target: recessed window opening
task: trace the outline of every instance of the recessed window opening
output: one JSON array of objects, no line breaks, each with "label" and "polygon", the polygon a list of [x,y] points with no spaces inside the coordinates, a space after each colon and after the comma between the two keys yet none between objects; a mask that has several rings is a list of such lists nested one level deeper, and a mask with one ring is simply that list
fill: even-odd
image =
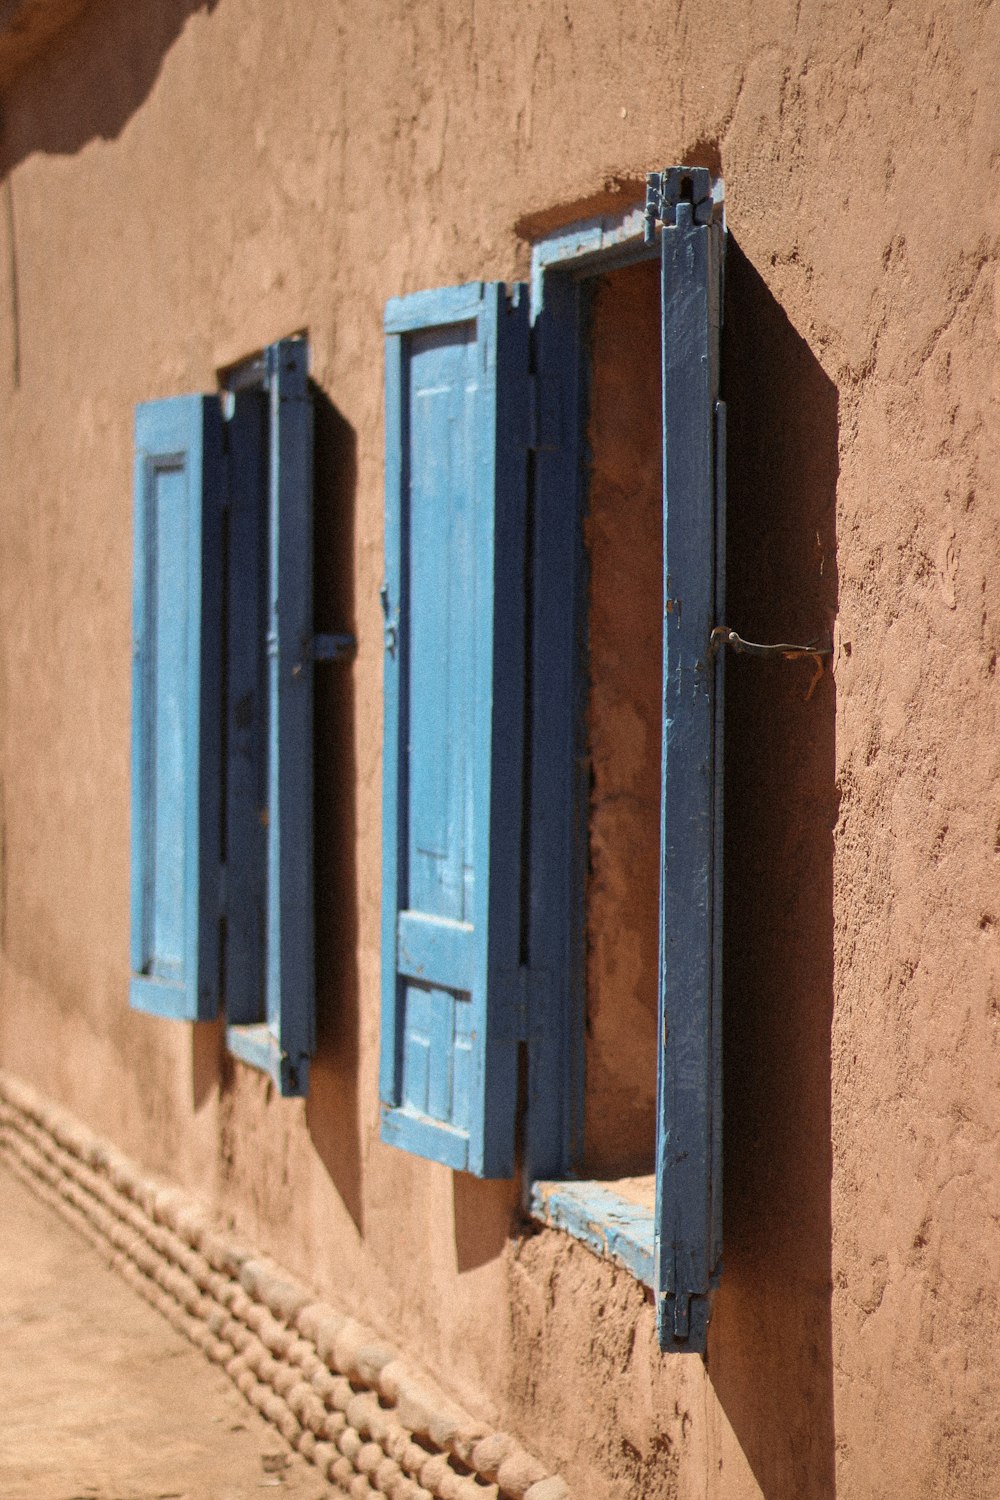
[{"label": "recessed window opening", "polygon": [[584,543],[588,572],[585,738],[590,771],[587,816],[588,857],[585,885],[585,1089],[582,1176],[598,1178],[649,1178],[617,1185],[620,1192],[652,1206],[656,1124],[663,582],[660,305],[659,260],[645,260],[590,278],[583,284],[587,391],[586,446],[581,483]]},{"label": "recessed window opening", "polygon": [[[725,407],[719,398],[719,339],[725,235],[722,190],[700,166],[649,174],[644,208],[569,226],[533,246],[531,288],[486,282],[420,291],[386,303],[386,513],[383,920],[382,1140],[480,1177],[512,1177],[520,1157],[529,1212],[615,1259],[656,1292],[660,1347],[702,1351],[721,1254],[721,992],[719,988],[722,680],[705,652],[723,605]],[[414,775],[440,807],[446,831],[444,758],[423,730],[453,701],[443,689],[476,642],[475,694],[449,720],[474,759],[473,921],[415,909],[406,883]],[[448,649],[432,652],[440,666],[415,693],[413,661],[442,607],[435,579],[446,554],[478,604],[448,616]],[[474,330],[476,380],[422,367],[422,350],[463,324]],[[421,452],[449,453],[445,424],[461,429],[465,461],[436,463],[425,493],[409,480]],[[410,1088],[409,1074],[464,1079],[461,1092]],[[476,545],[454,521],[475,494]],[[669,556],[674,606],[664,614],[663,563]],[[430,1018],[414,996],[437,993]],[[455,1026],[459,1003],[471,1024]]]}]

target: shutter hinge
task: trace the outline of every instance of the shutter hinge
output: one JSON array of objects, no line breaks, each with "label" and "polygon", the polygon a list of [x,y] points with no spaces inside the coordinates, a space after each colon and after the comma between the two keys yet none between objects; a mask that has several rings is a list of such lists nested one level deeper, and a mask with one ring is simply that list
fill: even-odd
[{"label": "shutter hinge", "polygon": [[690,204],[690,221],[698,225],[709,225],[722,205],[722,180],[714,182],[708,168],[689,166],[675,166],[646,175],[646,200],[644,220],[645,243],[653,244],[657,222],[670,226],[676,224],[678,204]]}]

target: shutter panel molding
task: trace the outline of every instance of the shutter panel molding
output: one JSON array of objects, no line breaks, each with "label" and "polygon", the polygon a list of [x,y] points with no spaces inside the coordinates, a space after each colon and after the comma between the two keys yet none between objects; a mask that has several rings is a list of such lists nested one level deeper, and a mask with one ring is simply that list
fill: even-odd
[{"label": "shutter panel molding", "polygon": [[505,1177],[513,1173],[519,1042],[524,1034],[525,971],[521,953],[521,842],[525,644],[525,547],[529,377],[527,288],[480,283],[398,298],[386,307],[386,501],[385,666],[381,1096],[384,1141],[478,1176]]},{"label": "shutter panel molding", "polygon": [[227,478],[219,398],[190,396],[145,403],[137,407],[135,427],[131,817],[131,1006],[157,1015],[194,1020],[212,1019],[218,1011],[221,842],[222,523]]},{"label": "shutter panel molding", "polygon": [[719,399],[719,355],[725,234],[719,183],[714,190],[706,170],[685,168],[663,173],[661,207],[663,382],[665,616],[660,974],[660,1034],[663,1039],[658,1082],[657,1189],[654,1230],[654,1279],[660,1343],[663,1349],[705,1351],[711,1299],[721,1268],[722,1159],[722,1001],[721,997],[723,664],[710,648],[711,631],[724,616],[725,510],[724,409]]}]

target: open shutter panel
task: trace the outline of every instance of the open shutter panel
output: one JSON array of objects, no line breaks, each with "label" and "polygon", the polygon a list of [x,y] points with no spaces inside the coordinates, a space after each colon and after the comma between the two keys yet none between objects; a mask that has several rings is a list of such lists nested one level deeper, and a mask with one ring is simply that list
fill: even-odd
[{"label": "open shutter panel", "polygon": [[268,697],[267,946],[266,1001],[268,1023],[276,1037],[280,1054],[279,1085],[283,1094],[307,1094],[309,1062],[314,1052],[313,738],[313,676],[311,656],[313,629],[313,411],[307,383],[307,345],[303,339],[288,339],[266,350],[270,427],[269,492]]},{"label": "open shutter panel", "polygon": [[306,1095],[314,1040],[313,772],[312,584],[313,412],[308,386],[307,343],[298,338],[281,341],[265,350],[260,385],[235,392],[231,429],[233,481],[231,522],[229,768],[229,925],[233,962],[227,968],[228,1043],[233,1052],[272,1074],[283,1095]]},{"label": "open shutter panel", "polygon": [[230,480],[228,523],[226,791],[226,887],[225,1014],[231,1029],[265,1023],[267,804],[267,661],[265,643],[268,590],[268,422],[266,393],[259,388],[237,390],[228,423]]},{"label": "open shutter panel", "polygon": [[480,1177],[511,1175],[524,986],[520,958],[520,855],[523,740],[525,519],[528,364],[528,300],[523,287],[510,296],[502,284],[474,285],[399,298],[386,308],[386,615],[383,846],[383,988],[381,1081],[383,1140]]},{"label": "open shutter panel", "polygon": [[131,1005],[161,1015],[192,1020],[213,1018],[218,1010],[221,839],[220,762],[222,583],[221,525],[226,478],[219,399],[193,395],[139,405],[135,425],[132,752]]},{"label": "open shutter panel", "polygon": [[705,1350],[711,1297],[721,1260],[721,874],[722,666],[710,650],[711,634],[724,609],[724,467],[723,410],[719,401],[719,356],[724,228],[707,170],[673,169],[662,177],[662,260],[665,613],[660,983],[661,1037],[654,1272],[660,1343],[663,1349]]}]

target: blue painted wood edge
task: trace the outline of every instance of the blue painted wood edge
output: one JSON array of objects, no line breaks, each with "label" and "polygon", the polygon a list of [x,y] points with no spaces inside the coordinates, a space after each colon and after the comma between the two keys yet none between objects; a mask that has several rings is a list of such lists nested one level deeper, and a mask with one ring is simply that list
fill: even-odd
[{"label": "blue painted wood edge", "polygon": [[146,637],[146,578],[145,457],[141,428],[143,407],[138,406],[134,418],[133,461],[133,539],[130,789],[130,969],[133,974],[139,974],[145,965],[145,897],[146,837],[147,725],[146,656],[148,649]]},{"label": "blue painted wood edge", "polygon": [[721,852],[720,803],[713,776],[721,764],[721,705],[715,701],[720,668],[708,658],[707,643],[718,615],[716,595],[724,563],[715,529],[723,501],[715,446],[725,429],[718,427],[719,341],[724,236],[720,222],[696,226],[689,203],[677,204],[675,223],[662,231],[664,510],[664,702],[659,963],[661,1052],[658,1086],[655,1288],[661,1349],[703,1350],[721,1248],[721,1060],[720,919],[713,905],[722,878],[715,861]]},{"label": "blue painted wood edge", "polygon": [[530,1207],[532,1216],[547,1226],[560,1229],[579,1240],[602,1257],[615,1261],[646,1286],[653,1286],[653,1257],[654,1217],[653,1210],[625,1199],[608,1184],[600,1181],[538,1181],[532,1185]]},{"label": "blue painted wood edge", "polygon": [[575,222],[536,242],[532,248],[531,275],[531,321],[535,321],[544,302],[546,272],[555,269],[584,271],[599,259],[601,271],[634,260],[655,258],[659,252],[657,244],[646,245],[644,236],[645,222],[643,205],[638,205],[621,214],[602,216]]},{"label": "blue painted wood edge", "polygon": [[478,662],[489,665],[489,677],[477,685],[475,723],[477,773],[473,822],[476,871],[488,871],[487,880],[477,880],[474,896],[474,956],[477,970],[472,1003],[481,1028],[482,1106],[470,1129],[470,1170],[484,1177],[512,1177],[515,1171],[519,1041],[525,1033],[524,978],[520,968],[525,659],[524,601],[529,419],[529,331],[526,289],[517,285],[510,296],[502,282],[485,286],[479,334],[484,357],[478,400],[477,500],[483,515],[492,502],[493,530],[478,531],[475,567],[479,604],[475,623]]},{"label": "blue painted wood edge", "polygon": [[468,1170],[470,1142],[467,1133],[443,1122],[432,1121],[403,1107],[393,1107],[383,1103],[381,1117],[381,1138],[384,1143],[440,1163],[455,1170]]},{"label": "blue painted wood edge", "polygon": [[482,310],[487,288],[482,282],[472,282],[459,286],[427,289],[389,300],[386,304],[384,316],[384,333],[398,334],[475,319]]},{"label": "blue painted wood edge", "polygon": [[272,1079],[282,1097],[304,1097],[308,1096],[309,1072],[309,1058],[300,1056],[294,1069],[290,1065],[290,1060],[282,1049],[272,1028],[267,1022],[248,1025],[228,1026],[226,1030],[226,1042],[228,1051],[245,1063],[266,1074]]},{"label": "blue painted wood edge", "polygon": [[536,379],[552,401],[554,440],[535,452],[534,487],[529,513],[531,642],[530,695],[530,818],[528,822],[529,903],[528,1080],[523,1162],[525,1186],[535,1179],[566,1179],[579,1159],[583,1141],[585,977],[584,895],[588,858],[589,776],[586,729],[588,567],[583,541],[583,479],[580,456],[585,441],[586,403],[583,376],[583,306],[586,286],[556,265],[545,275],[544,308],[532,331]]},{"label": "blue painted wood edge", "polygon": [[[712,1308],[712,1303],[709,1295],[691,1299],[689,1308],[688,1334],[683,1338],[676,1336],[668,1322],[658,1328],[660,1350],[665,1353],[687,1355],[700,1359],[707,1353],[708,1329]],[[718,1278],[714,1278],[712,1290],[718,1285]]]},{"label": "blue painted wood edge", "polygon": [[402,1035],[397,1023],[397,915],[402,905],[400,831],[405,802],[400,788],[401,766],[400,723],[409,710],[399,699],[407,678],[399,667],[408,642],[399,629],[410,608],[402,559],[404,543],[404,487],[409,481],[404,422],[405,342],[397,333],[385,337],[385,472],[383,605],[385,613],[385,650],[383,654],[383,741],[381,972],[381,1007],[379,1088],[382,1104],[389,1107],[398,1101],[398,1082],[402,1065]]},{"label": "blue painted wood edge", "polygon": [[[728,652],[717,652],[715,664],[714,792],[713,921],[712,941],[713,945],[712,1035],[714,1052],[712,1067],[713,1089],[712,1184],[711,1230],[712,1238],[710,1257],[714,1275],[721,1274],[723,1247],[723,1014],[724,852],[725,675],[727,668]],[[715,415],[716,618],[721,621],[728,619],[726,598],[727,526],[727,410],[725,402],[717,401]],[[725,253],[725,234],[723,230],[720,258],[720,328],[723,315]]]},{"label": "blue painted wood edge", "polygon": [[231,396],[227,430],[229,458],[227,649],[225,816],[226,820],[224,902],[225,925],[224,1012],[229,1025],[248,1025],[263,1020],[263,979],[266,959],[264,925],[266,836],[260,810],[266,805],[264,739],[266,713],[261,646],[265,600],[262,558],[267,456],[267,411],[261,391],[245,385]]},{"label": "blue painted wood edge", "polygon": [[164,1018],[189,1021],[212,1018],[192,1015],[188,987],[184,982],[164,980],[133,974],[130,979],[129,992],[129,1003],[131,1008]]},{"label": "blue painted wood edge", "polygon": [[266,1015],[280,1043],[281,1093],[299,1095],[307,1088],[309,1060],[315,1050],[315,950],[313,874],[313,678],[305,659],[305,644],[313,638],[313,407],[308,385],[308,342],[297,336],[271,345],[265,350],[270,418],[269,492],[268,701],[267,781],[268,785]]}]

